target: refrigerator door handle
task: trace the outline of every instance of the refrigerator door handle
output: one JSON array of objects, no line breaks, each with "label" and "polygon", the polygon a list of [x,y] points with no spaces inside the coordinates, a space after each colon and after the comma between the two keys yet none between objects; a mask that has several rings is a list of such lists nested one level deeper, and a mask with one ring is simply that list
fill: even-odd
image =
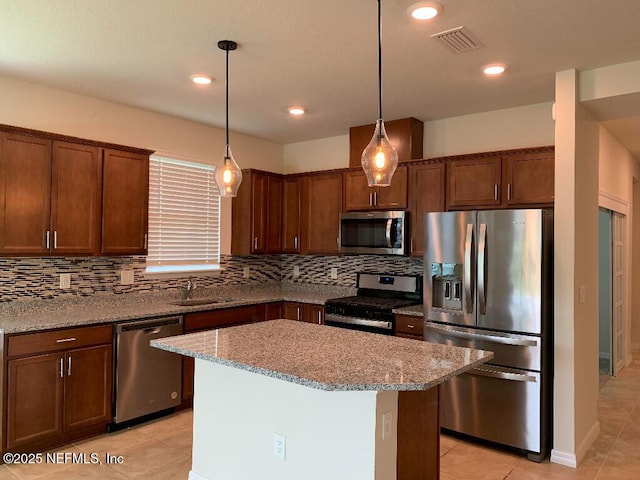
[{"label": "refrigerator door handle", "polygon": [[479,307],[479,314],[486,315],[486,265],[485,261],[486,249],[487,224],[480,224],[478,246],[478,285]]},{"label": "refrigerator door handle", "polygon": [[470,370],[466,373],[470,374],[500,379],[524,382],[532,382],[536,383],[537,379],[535,376],[523,374],[499,371],[493,370],[486,368],[481,367]]},{"label": "refrigerator door handle", "polygon": [[465,331],[458,330],[454,330],[450,328],[442,327],[430,323],[425,325],[425,330],[433,330],[443,335],[447,335],[451,337],[480,340],[487,340],[496,343],[517,346],[537,346],[539,342],[535,340],[517,339],[505,336],[505,337],[495,335],[470,333]]},{"label": "refrigerator door handle", "polygon": [[467,224],[464,255],[464,281],[466,313],[473,314],[473,299],[474,293],[471,288],[472,284],[472,280],[471,276],[472,268],[471,262],[472,258],[473,238],[473,232],[474,224]]}]

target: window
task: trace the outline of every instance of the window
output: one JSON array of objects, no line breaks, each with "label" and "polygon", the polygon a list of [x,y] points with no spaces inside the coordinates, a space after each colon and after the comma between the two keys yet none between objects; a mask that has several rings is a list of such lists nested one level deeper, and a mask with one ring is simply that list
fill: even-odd
[{"label": "window", "polygon": [[150,157],[149,218],[149,238],[147,262],[147,272],[177,272],[211,270],[219,269],[220,253],[219,247],[220,219],[220,199],[219,192],[214,180],[214,166],[190,162],[155,155]]}]

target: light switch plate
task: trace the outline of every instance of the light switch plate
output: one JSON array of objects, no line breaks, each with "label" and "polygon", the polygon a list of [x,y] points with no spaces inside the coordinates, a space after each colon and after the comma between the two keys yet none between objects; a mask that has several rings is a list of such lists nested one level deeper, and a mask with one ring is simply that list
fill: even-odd
[{"label": "light switch plate", "polygon": [[120,283],[123,285],[130,285],[134,283],[134,271],[132,270],[121,270],[120,273]]},{"label": "light switch plate", "polygon": [[243,278],[250,278],[250,267],[244,267],[243,270]]},{"label": "light switch plate", "polygon": [[338,277],[338,272],[336,267],[332,267],[330,271],[330,275],[331,279],[337,279]]},{"label": "light switch plate", "polygon": [[278,433],[274,433],[273,438],[273,452],[274,456],[282,460],[285,460],[286,452],[286,437]]},{"label": "light switch plate", "polygon": [[384,440],[390,437],[391,436],[392,424],[392,412],[385,412],[382,416],[382,439]]},{"label": "light switch plate", "polygon": [[296,278],[300,276],[300,267],[296,265],[296,266],[293,267],[293,277]]}]

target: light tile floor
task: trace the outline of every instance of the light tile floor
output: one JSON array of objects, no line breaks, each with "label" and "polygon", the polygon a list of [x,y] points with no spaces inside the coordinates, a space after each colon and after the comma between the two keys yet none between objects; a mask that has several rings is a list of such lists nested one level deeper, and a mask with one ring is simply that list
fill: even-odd
[{"label": "light tile floor", "polygon": [[[610,378],[601,388],[598,404],[601,433],[582,464],[576,469],[546,462],[539,464],[531,462],[520,456],[491,449],[443,435],[441,439],[441,480],[531,480],[535,479],[554,480],[640,480],[640,360],[635,360],[630,367],[625,368],[619,377]],[[72,454],[97,453],[102,465],[61,463],[57,464],[45,463],[38,465],[3,465],[0,469],[0,480],[33,480],[37,479],[58,480],[91,479],[110,480],[142,479],[165,480],[187,480],[191,463],[192,412],[186,411],[116,433],[107,434],[70,445],[56,451]],[[123,463],[108,465],[104,463],[106,453],[123,456]],[[636,357],[640,359],[640,352],[634,352]]]}]

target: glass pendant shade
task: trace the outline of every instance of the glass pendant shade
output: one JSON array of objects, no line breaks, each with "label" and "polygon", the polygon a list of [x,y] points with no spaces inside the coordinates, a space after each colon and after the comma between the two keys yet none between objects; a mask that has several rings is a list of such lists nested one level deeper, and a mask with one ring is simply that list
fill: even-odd
[{"label": "glass pendant shade", "polygon": [[219,189],[220,196],[225,197],[235,197],[236,195],[242,180],[242,172],[238,165],[235,161],[232,152],[227,144],[226,150],[226,154],[220,163],[216,166],[214,175],[216,183]]},{"label": "glass pendant shade", "polygon": [[398,156],[397,152],[391,144],[385,130],[383,119],[378,119],[376,125],[373,137],[363,152],[361,158],[361,164],[367,178],[369,187],[378,186],[384,187],[390,186],[392,177],[398,165]]}]

